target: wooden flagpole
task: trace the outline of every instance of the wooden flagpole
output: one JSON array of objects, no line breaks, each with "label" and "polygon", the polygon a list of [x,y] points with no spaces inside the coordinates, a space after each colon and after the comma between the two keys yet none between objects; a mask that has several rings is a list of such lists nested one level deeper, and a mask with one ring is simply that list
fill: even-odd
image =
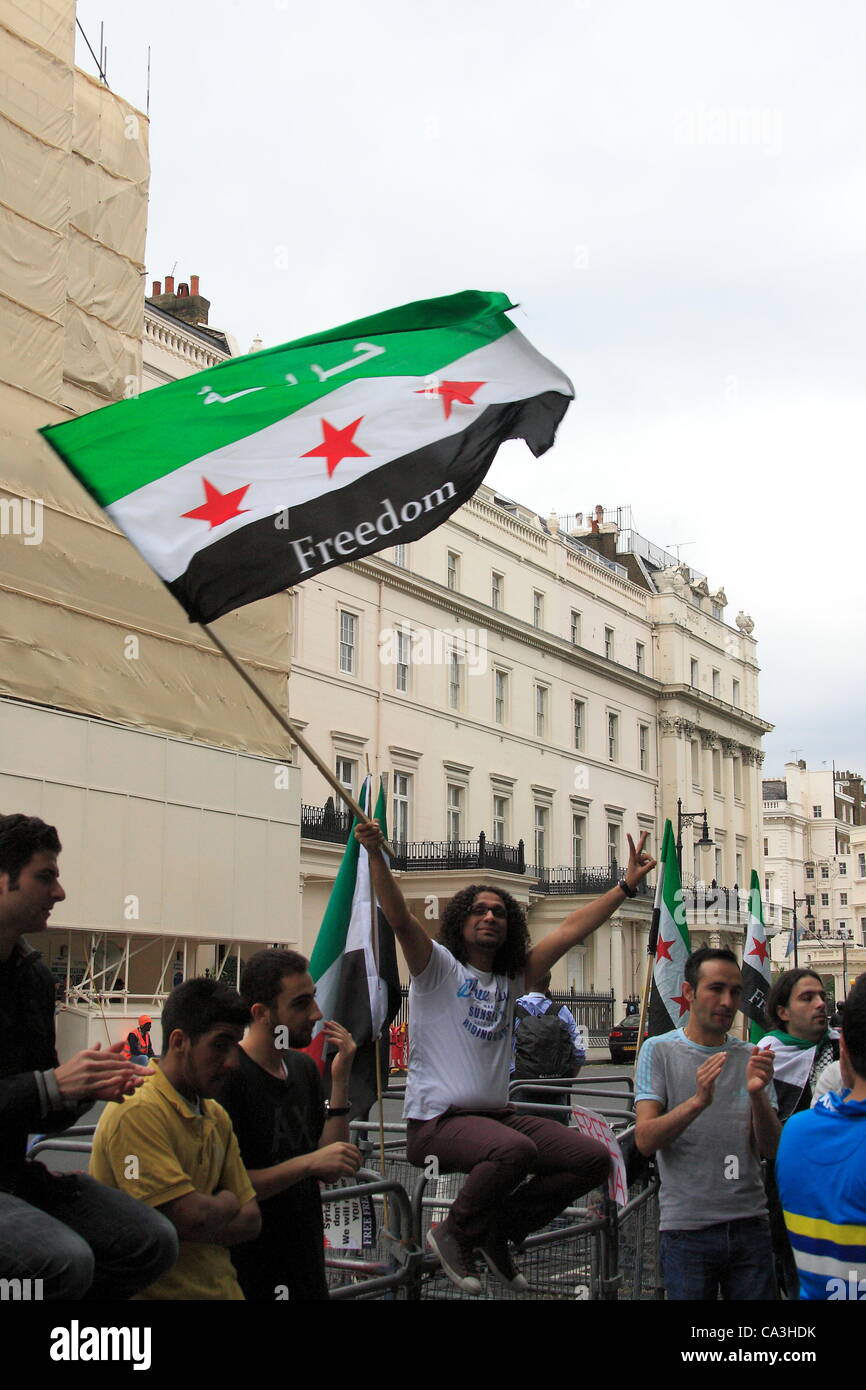
[{"label": "wooden flagpole", "polygon": [[[249,674],[208,624],[200,623],[201,628],[283,729],[301,748],[334,791],[337,796],[345,802],[360,821],[367,822],[371,819],[362,809],[347,788],[338,782],[334,774],[293,722],[283,715],[266,693]],[[384,849],[393,856],[393,851],[386,841]]]}]

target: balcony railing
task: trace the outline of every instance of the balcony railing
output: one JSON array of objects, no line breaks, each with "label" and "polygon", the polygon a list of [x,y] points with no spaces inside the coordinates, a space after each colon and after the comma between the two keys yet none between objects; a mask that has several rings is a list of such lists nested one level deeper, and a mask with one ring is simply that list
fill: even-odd
[{"label": "balcony railing", "polygon": [[392,842],[394,853],[391,863],[393,868],[406,871],[488,869],[517,874],[525,873],[524,843],[521,839],[516,847],[489,840],[482,831],[477,840],[401,842]]},{"label": "balcony railing", "polygon": [[331,797],[323,807],[301,805],[301,834],[302,838],[340,844],[346,844],[351,829],[353,818],[352,813],[337,809]]},{"label": "balcony railing", "polygon": [[[609,890],[619,882],[623,874],[619,867],[614,863],[607,866],[582,868],[577,870],[570,866],[542,868],[527,866],[527,875],[536,878],[539,892],[563,895],[599,895]],[[644,898],[650,895],[654,889],[643,879],[638,887],[638,896]]]}]

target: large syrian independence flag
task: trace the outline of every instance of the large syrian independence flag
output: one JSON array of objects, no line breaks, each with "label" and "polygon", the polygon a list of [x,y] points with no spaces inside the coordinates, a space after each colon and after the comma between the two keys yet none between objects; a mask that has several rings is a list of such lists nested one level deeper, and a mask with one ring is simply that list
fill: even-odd
[{"label": "large syrian independence flag", "polygon": [[477,490],[503,441],[522,437],[537,457],[549,448],[574,392],[568,377],[535,350],[506,315],[513,306],[504,294],[470,291],[395,309],[235,360],[40,432],[151,565],[194,621],[204,622],[338,565],[427,534]]},{"label": "large syrian independence flag", "polygon": [[[349,1030],[358,1046],[350,1082],[351,1119],[366,1115],[376,1098],[375,1047],[384,1030],[385,1042],[381,1045],[387,1078],[388,1026],[399,1009],[401,1000],[394,936],[377,905],[377,952],[373,944],[370,871],[367,852],[354,837],[354,822],[312,954],[309,968],[317,987],[317,1002],[325,1020],[336,1020]],[[323,1066],[324,1035],[319,1024],[308,1052]],[[381,786],[374,815],[386,835],[384,790]],[[368,811],[371,800],[371,778],[366,779],[361,793],[360,806]]]},{"label": "large syrian independence flag", "polygon": [[656,1036],[687,1025],[689,1016],[688,1005],[684,995],[685,965],[691,949],[681,890],[680,876],[671,821],[666,820],[658,869],[651,938],[655,945],[649,1011],[648,1036]]},{"label": "large syrian independence flag", "polygon": [[759,877],[756,870],[752,870],[750,884],[748,925],[742,965],[743,989],[741,1009],[751,1021],[750,1038],[753,1043],[758,1043],[766,1031],[764,1008],[771,981],[771,969],[762,908]]}]

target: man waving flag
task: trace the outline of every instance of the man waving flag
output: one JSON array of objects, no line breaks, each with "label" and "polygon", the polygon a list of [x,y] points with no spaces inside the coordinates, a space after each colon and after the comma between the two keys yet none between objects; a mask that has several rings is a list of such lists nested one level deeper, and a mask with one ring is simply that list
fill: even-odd
[{"label": "man waving flag", "polygon": [[194,621],[205,622],[331,568],[417,538],[438,526],[477,490],[503,441],[522,437],[536,456],[548,450],[574,392],[569,379],[531,346],[506,315],[513,306],[503,294],[469,291],[433,300],[416,302],[220,365],[40,432],[150,564]]}]

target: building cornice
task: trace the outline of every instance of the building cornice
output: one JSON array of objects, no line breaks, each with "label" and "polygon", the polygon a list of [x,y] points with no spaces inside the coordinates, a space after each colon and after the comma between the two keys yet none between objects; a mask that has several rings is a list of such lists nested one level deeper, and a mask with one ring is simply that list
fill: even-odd
[{"label": "building cornice", "polygon": [[556,636],[428,579],[415,578],[411,573],[390,562],[371,557],[350,563],[351,568],[368,577],[384,581],[398,591],[427,602],[454,617],[463,618],[473,625],[512,639],[543,653],[563,659],[567,663],[615,681],[630,689],[658,698],[662,687],[660,682]]},{"label": "building cornice", "polygon": [[669,684],[659,688],[659,701],[681,700],[701,710],[714,715],[722,714],[756,733],[762,734],[771,732],[775,728],[773,724],[697,689],[689,684]]}]

